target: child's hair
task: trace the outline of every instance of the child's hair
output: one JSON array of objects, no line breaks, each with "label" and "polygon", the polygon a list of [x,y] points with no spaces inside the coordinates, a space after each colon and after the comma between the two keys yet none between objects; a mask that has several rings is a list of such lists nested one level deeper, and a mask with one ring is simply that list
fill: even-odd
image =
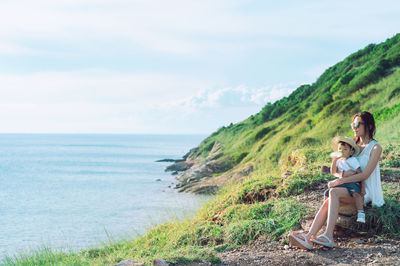
[{"label": "child's hair", "polygon": [[[353,148],[350,144],[343,141],[339,141],[338,144],[339,145],[345,145],[346,146],[347,145],[350,149],[351,151],[355,151],[354,146]],[[351,158],[351,155],[350,156]]]}]

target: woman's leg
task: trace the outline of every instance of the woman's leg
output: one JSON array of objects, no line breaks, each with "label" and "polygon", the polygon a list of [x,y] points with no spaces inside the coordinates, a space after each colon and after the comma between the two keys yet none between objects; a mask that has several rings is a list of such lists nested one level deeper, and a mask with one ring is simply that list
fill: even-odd
[{"label": "woman's leg", "polygon": [[307,235],[307,239],[308,241],[311,237],[316,235],[320,230],[325,223],[327,219],[328,210],[329,204],[329,198],[325,197],[325,199],[322,205],[316,215],[313,221],[309,231]]},{"label": "woman's leg", "polygon": [[[354,199],[351,197],[346,188],[342,188],[336,187],[329,190],[334,190],[333,194],[335,203],[331,206],[329,198],[325,197],[324,202],[317,213],[310,228],[309,232],[305,235],[306,239],[305,240],[301,233],[293,232],[291,233],[293,234],[309,243],[310,243],[310,239],[318,233],[327,220],[332,219],[329,223],[330,227],[327,226],[325,233],[329,238],[333,240],[333,231],[337,218],[339,210],[339,205],[354,204]],[[334,215],[336,212],[336,217],[333,215],[328,215],[331,211]],[[327,240],[323,239],[321,241],[325,242]]]},{"label": "woman's leg", "polygon": [[[322,205],[314,218],[313,222],[308,233],[307,232],[305,241],[309,243],[311,243],[310,241],[311,237],[316,235],[325,223],[327,218],[328,209],[329,203],[329,198],[325,197],[325,199]],[[304,238],[301,233],[291,232],[294,234],[298,237],[302,239]]]},{"label": "woman's leg", "polygon": [[329,195],[329,204],[327,218],[327,226],[324,234],[328,236],[332,241],[333,239],[333,233],[336,222],[338,216],[340,204],[341,201],[350,201],[351,197],[347,189],[341,187],[331,188]]}]

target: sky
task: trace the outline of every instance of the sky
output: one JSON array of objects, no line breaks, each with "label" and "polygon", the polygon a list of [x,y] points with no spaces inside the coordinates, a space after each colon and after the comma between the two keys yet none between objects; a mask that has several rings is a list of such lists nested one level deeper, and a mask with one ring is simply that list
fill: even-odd
[{"label": "sky", "polygon": [[267,102],[273,102],[288,95],[301,85],[313,83],[324,70],[371,43],[380,43],[400,32],[400,2],[396,0],[369,1],[325,0],[321,1],[301,0],[297,1],[205,0],[200,1],[182,0],[35,0],[0,0],[0,133],[85,133],[162,134],[210,134],[220,127],[239,122],[260,111]]}]

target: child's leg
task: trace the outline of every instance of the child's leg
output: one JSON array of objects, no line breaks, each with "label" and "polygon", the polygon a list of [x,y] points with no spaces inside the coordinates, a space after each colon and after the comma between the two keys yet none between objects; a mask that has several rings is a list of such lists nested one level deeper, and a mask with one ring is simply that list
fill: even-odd
[{"label": "child's leg", "polygon": [[355,202],[356,207],[358,211],[357,216],[357,222],[365,223],[365,215],[363,205],[363,197],[358,193],[353,193],[353,195]]},{"label": "child's leg", "polygon": [[362,211],[364,210],[363,205],[363,199],[359,193],[353,193],[353,195],[352,195],[355,201],[355,204],[358,211]]}]

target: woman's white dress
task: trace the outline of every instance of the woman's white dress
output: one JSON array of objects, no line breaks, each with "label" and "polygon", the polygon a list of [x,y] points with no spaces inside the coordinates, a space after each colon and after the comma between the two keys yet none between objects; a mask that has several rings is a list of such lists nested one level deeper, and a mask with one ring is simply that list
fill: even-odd
[{"label": "woman's white dress", "polygon": [[[366,194],[364,197],[364,205],[371,202],[372,206],[381,207],[385,203],[383,198],[383,194],[382,190],[379,162],[376,167],[371,174],[365,181],[365,186]],[[378,143],[373,139],[363,150],[356,158],[357,158],[360,164],[362,172],[364,170],[370,158],[371,149]]]}]

